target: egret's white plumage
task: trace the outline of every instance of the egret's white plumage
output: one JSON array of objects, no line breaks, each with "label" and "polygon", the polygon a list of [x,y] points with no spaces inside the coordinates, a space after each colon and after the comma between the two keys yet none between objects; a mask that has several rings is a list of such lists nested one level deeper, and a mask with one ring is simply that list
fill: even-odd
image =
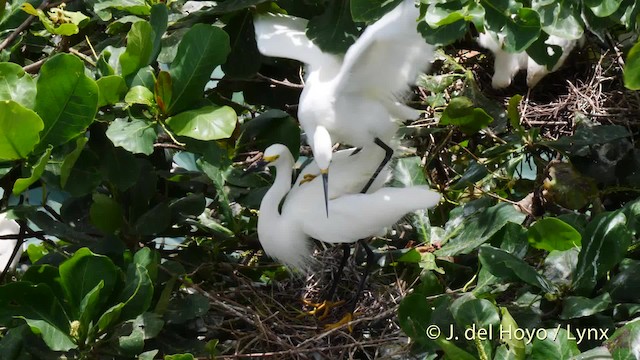
[{"label": "egret's white plumage", "polygon": [[564,64],[566,59],[576,45],[582,42],[582,40],[571,40],[552,35],[544,42],[548,45],[553,45],[557,46],[561,49],[562,53],[554,67],[550,70],[545,66],[539,64],[529,57],[526,52],[516,53],[509,53],[503,49],[504,43],[504,35],[487,31],[484,33],[480,33],[477,40],[480,46],[489,50],[494,54],[495,61],[494,66],[494,74],[492,78],[492,87],[498,89],[508,87],[511,83],[515,75],[521,70],[527,70],[527,84],[529,88],[533,88],[543,78],[548,74],[555,71]]},{"label": "egret's white plumage", "polygon": [[[274,183],[262,200],[258,221],[258,237],[265,251],[268,255],[293,268],[306,269],[310,263],[312,251],[311,237],[324,242],[333,243],[352,243],[364,238],[377,234],[384,228],[392,225],[408,212],[433,207],[440,201],[440,195],[423,186],[418,186],[403,188],[381,188],[369,194],[357,194],[343,193],[337,187],[339,181],[347,184],[351,178],[348,173],[336,175],[337,181],[331,183],[331,192],[334,196],[330,200],[329,217],[325,217],[324,210],[315,205],[323,198],[322,182],[317,179],[292,189],[290,182],[294,160],[289,150],[284,145],[276,144],[268,147],[264,154],[264,159],[277,169]],[[280,214],[277,207],[286,195]],[[352,163],[352,167],[357,167],[356,163]]]},{"label": "egret's white plumage", "polygon": [[[298,118],[314,154],[314,158],[321,170],[327,171],[332,158],[332,148],[334,141],[361,147],[373,144],[376,138],[387,145],[397,130],[396,119],[415,119],[420,113],[402,103],[402,99],[420,71],[426,70],[433,58],[434,47],[426,43],[417,30],[418,9],[413,0],[405,0],[397,7],[367,28],[356,42],[349,49],[343,57],[322,52],[305,34],[307,20],[276,14],[258,14],[254,19],[256,38],[259,51],[264,55],[298,60],[306,64],[306,82],[300,98],[298,113]],[[386,156],[383,162],[389,161]]]},{"label": "egret's white plumage", "polygon": [[[17,245],[17,239],[0,239],[0,272],[4,270],[9,261],[14,250]],[[6,218],[6,213],[2,213],[0,216],[0,236],[5,235],[16,235],[19,233],[20,227],[16,221]],[[9,267],[9,272],[14,271],[22,253],[22,249],[21,246]]]}]

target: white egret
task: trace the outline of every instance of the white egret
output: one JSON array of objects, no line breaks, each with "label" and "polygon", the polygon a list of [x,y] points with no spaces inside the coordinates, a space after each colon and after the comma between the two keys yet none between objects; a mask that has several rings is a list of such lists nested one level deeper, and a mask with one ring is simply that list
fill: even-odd
[{"label": "white egret", "polygon": [[[16,254],[9,265],[9,262],[18,242],[18,239],[0,239],[0,273],[6,269],[10,272],[15,269],[22,253],[22,246],[18,249]],[[20,230],[20,226],[16,221],[6,218],[6,213],[2,213],[0,216],[0,236],[13,235],[17,236]],[[7,268],[8,263],[9,267]]]},{"label": "white egret", "polygon": [[516,53],[510,53],[503,50],[504,42],[504,35],[493,33],[488,31],[480,34],[477,40],[480,46],[489,50],[493,53],[495,59],[494,66],[494,74],[492,78],[492,87],[498,89],[508,87],[511,83],[515,75],[521,70],[526,70],[527,74],[526,81],[529,88],[535,87],[540,80],[550,73],[555,71],[562,66],[576,44],[582,44],[582,40],[571,40],[552,35],[544,42],[548,45],[556,46],[561,49],[562,53],[553,68],[550,70],[545,66],[539,64],[529,57],[526,52]]},{"label": "white egret", "polygon": [[416,119],[420,112],[407,106],[401,100],[420,71],[426,70],[433,58],[434,47],[426,43],[417,30],[419,11],[413,0],[404,0],[401,4],[368,27],[359,38],[348,50],[343,58],[324,52],[305,35],[307,20],[279,14],[258,14],[254,19],[256,39],[259,51],[266,56],[289,58],[306,63],[306,77],[298,108],[298,119],[305,132],[323,179],[325,194],[325,212],[329,215],[327,187],[329,166],[332,158],[332,146],[335,141],[361,147],[376,144],[385,150],[386,155],[363,188],[363,193],[367,190],[394,153],[388,144],[398,128],[395,120]]},{"label": "white egret", "polygon": [[[391,226],[407,213],[415,210],[433,207],[440,201],[440,195],[424,186],[416,186],[404,188],[381,188],[371,193],[344,193],[337,189],[338,181],[331,183],[332,193],[337,196],[329,199],[329,217],[324,216],[323,210],[313,205],[323,198],[323,183],[316,179],[292,189],[291,180],[294,159],[287,147],[276,143],[265,150],[263,160],[276,168],[276,177],[274,183],[261,202],[258,220],[258,238],[266,254],[295,269],[307,270],[312,257],[312,243],[310,238],[333,244],[350,243],[378,234],[386,227]],[[348,168],[344,167],[346,173],[337,173],[336,179],[344,181],[345,186],[350,186]],[[372,256],[371,251],[366,247],[369,263]],[[368,267],[359,287],[361,288],[367,275]],[[278,206],[286,196],[280,212]]]}]

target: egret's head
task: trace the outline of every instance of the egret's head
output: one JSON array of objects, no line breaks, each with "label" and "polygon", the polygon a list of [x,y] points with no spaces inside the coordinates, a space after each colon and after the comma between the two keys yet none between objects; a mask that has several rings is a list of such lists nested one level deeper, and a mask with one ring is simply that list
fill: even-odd
[{"label": "egret's head", "polygon": [[290,152],[286,146],[281,144],[273,144],[267,148],[264,152],[262,161],[267,165],[273,166],[277,163],[279,159],[283,158],[286,154],[290,154]]}]

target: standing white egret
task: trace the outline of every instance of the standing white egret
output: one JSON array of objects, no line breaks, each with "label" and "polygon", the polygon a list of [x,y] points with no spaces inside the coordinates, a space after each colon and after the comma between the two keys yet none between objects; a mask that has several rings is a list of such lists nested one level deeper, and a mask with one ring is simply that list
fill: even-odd
[{"label": "standing white egret", "polygon": [[[391,226],[407,213],[415,210],[433,207],[440,201],[440,195],[424,186],[416,186],[404,188],[382,188],[372,193],[362,194],[341,193],[338,189],[334,190],[337,197],[329,199],[329,217],[324,216],[323,211],[314,205],[323,198],[323,184],[316,179],[292,189],[291,180],[294,159],[287,147],[276,143],[265,150],[263,160],[276,168],[276,177],[274,183],[262,199],[258,220],[258,238],[266,254],[295,269],[307,270],[312,254],[312,243],[309,238],[335,244],[350,243],[378,234],[386,227]],[[345,174],[340,173],[335,177],[347,183],[349,178],[348,170]],[[368,269],[367,268],[359,286],[359,290],[364,283]],[[278,206],[286,196],[280,212]],[[372,254],[368,251],[368,263]]]},{"label": "standing white egret", "polygon": [[260,14],[255,16],[254,21],[257,45],[260,52],[267,56],[288,58],[300,61],[307,65],[305,85],[299,101],[298,118],[305,132],[323,179],[325,195],[325,210],[328,217],[328,175],[333,143],[340,142],[360,147],[376,144],[385,150],[386,155],[362,190],[366,192],[394,152],[387,144],[398,129],[395,120],[416,119],[420,112],[405,105],[401,100],[420,71],[426,70],[433,58],[434,47],[426,43],[417,30],[419,11],[413,0],[404,0],[401,4],[366,29],[360,37],[347,51],[344,58],[323,52],[305,35],[307,20],[279,14]]},{"label": "standing white egret", "polygon": [[555,46],[562,51],[562,53],[553,68],[549,70],[545,65],[540,65],[525,52],[515,53],[509,53],[503,49],[504,43],[504,35],[487,31],[479,34],[477,41],[480,46],[489,50],[493,53],[495,59],[494,66],[494,74],[492,78],[492,87],[498,89],[508,87],[511,83],[515,75],[521,70],[527,70],[526,82],[529,88],[535,87],[540,80],[550,73],[555,71],[562,66],[571,52],[577,44],[582,44],[583,39],[577,40],[571,40],[552,35],[550,35],[544,43],[551,46]]},{"label": "standing white egret", "polygon": [[[6,269],[10,272],[15,269],[22,253],[22,246],[18,249],[16,254],[9,265],[9,262],[18,242],[18,239],[0,239],[0,273]],[[0,216],[0,236],[13,235],[17,235],[20,230],[20,226],[16,221],[6,218],[6,213],[2,213]],[[8,263],[9,267],[7,268]]]}]

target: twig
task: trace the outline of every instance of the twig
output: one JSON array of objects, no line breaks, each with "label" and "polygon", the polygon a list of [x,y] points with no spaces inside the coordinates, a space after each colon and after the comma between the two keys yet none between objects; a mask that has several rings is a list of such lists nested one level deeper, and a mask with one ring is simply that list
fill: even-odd
[{"label": "twig", "polygon": [[[5,49],[9,45],[25,30],[29,27],[32,22],[37,18],[31,14],[26,20],[7,37],[0,45],[0,51]],[[41,10],[48,6],[49,2],[50,1],[46,0],[37,8]]]},{"label": "twig", "polygon": [[278,85],[284,86],[292,88],[300,89],[304,88],[304,85],[299,84],[295,84],[287,80],[281,81],[282,80],[277,80],[266,76],[259,73],[256,73],[258,77],[267,81],[273,84]]},{"label": "twig", "polygon": [[27,65],[23,67],[23,70],[28,73],[34,73],[38,72],[41,67],[46,61],[49,58],[44,58],[42,59],[37,61],[31,64]]}]

